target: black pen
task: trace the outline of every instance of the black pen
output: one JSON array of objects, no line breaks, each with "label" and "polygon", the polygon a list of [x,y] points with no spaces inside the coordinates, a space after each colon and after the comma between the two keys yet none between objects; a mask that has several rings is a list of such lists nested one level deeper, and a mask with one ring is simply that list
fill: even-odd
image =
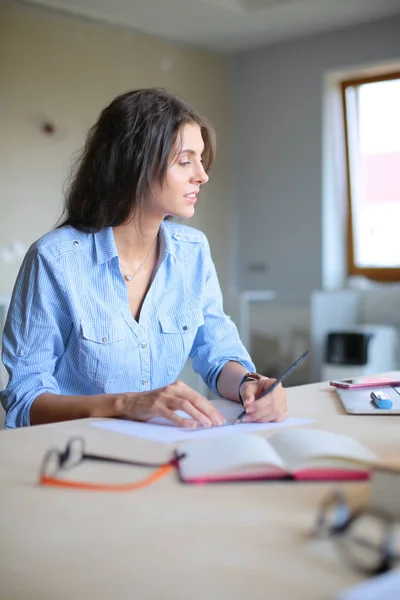
[{"label": "black pen", "polygon": [[[281,382],[285,379],[301,364],[302,364],[305,359],[309,357],[311,353],[308,349],[304,354],[303,354],[290,366],[277,378],[275,382],[260,395],[256,400],[256,401],[273,391]],[[239,414],[239,415],[233,424],[237,424],[237,423],[242,421],[242,419],[246,414],[246,409]]]}]

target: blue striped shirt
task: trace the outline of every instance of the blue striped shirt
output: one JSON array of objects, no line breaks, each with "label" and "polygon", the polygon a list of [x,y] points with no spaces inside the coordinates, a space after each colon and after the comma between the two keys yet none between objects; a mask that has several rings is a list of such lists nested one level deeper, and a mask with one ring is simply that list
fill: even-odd
[{"label": "blue striped shirt", "polygon": [[25,258],[16,281],[3,335],[3,361],[9,373],[8,387],[0,394],[2,403],[7,412],[6,428],[30,425],[30,407],[34,400],[42,393],[70,395],[148,391],[175,382],[189,355],[193,360],[193,368],[214,393],[218,393],[216,384],[219,373],[227,361],[237,361],[250,371],[256,369],[240,340],[236,327],[229,317],[224,314],[221,291],[206,236],[198,230],[165,220],[160,229],[161,251],[159,265],[141,309],[139,322],[133,318],[129,306],[126,285],[121,272],[112,228],[106,228],[97,233],[82,233],[69,226],[52,231],[33,244]]}]

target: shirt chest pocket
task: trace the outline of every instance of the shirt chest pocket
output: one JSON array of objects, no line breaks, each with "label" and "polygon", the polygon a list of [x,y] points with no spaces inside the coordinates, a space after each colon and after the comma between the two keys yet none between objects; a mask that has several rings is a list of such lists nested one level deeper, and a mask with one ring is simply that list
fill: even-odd
[{"label": "shirt chest pocket", "polygon": [[101,320],[97,321],[81,321],[81,333],[79,347],[79,369],[82,375],[87,377],[102,387],[109,382],[120,380],[127,376],[127,349],[126,332],[123,321],[118,320]]},{"label": "shirt chest pocket", "polygon": [[204,325],[204,318],[202,312],[183,312],[178,315],[165,317],[159,317],[160,329],[161,329],[162,355],[161,359],[165,359],[167,363],[167,368],[168,374],[179,374],[183,368],[191,350],[195,337],[200,326]]}]

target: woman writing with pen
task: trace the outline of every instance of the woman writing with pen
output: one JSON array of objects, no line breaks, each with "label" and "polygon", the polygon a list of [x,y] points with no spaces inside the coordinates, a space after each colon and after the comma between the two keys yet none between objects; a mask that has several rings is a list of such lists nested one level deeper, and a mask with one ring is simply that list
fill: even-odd
[{"label": "woman writing with pen", "polygon": [[[235,325],[224,313],[221,293],[207,238],[200,231],[174,222],[171,218],[188,219],[193,215],[201,187],[207,182],[214,157],[213,133],[207,122],[181,100],[160,89],[145,89],[122,94],[104,109],[88,135],[83,153],[68,193],[62,223],[31,246],[20,269],[14,289],[3,336],[3,360],[9,375],[8,386],[0,395],[7,413],[6,426],[10,428],[85,417],[117,417],[145,421],[155,416],[163,416],[182,426],[222,424],[225,419],[206,398],[177,379],[188,357],[213,393],[234,401],[242,400],[246,409],[245,421],[279,421],[287,417],[286,396],[282,385],[255,401],[275,381],[257,374],[250,357],[240,340]],[[194,421],[175,414],[178,409],[185,411]]]}]

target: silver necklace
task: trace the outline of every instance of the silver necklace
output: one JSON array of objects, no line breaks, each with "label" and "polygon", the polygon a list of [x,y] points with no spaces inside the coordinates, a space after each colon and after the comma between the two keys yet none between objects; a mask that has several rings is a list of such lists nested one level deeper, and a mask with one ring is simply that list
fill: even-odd
[{"label": "silver necklace", "polygon": [[131,273],[123,274],[124,279],[129,282],[133,280],[145,264],[148,259],[156,246],[157,242],[157,237],[155,242],[148,253],[143,261],[133,274]]}]

